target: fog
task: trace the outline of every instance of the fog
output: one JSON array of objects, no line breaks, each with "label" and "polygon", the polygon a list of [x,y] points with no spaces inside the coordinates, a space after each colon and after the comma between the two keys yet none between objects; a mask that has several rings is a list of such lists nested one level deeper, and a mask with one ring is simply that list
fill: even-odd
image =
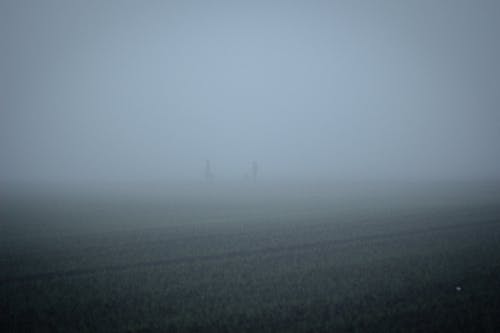
[{"label": "fog", "polygon": [[258,167],[257,182],[268,183],[275,181],[481,180],[500,179],[500,89],[500,40],[500,3],[496,1],[104,1],[25,1],[3,0],[0,6],[0,181],[9,183],[38,182],[82,183],[89,182],[204,182],[208,159],[214,182],[237,183],[252,179],[254,161]]}]

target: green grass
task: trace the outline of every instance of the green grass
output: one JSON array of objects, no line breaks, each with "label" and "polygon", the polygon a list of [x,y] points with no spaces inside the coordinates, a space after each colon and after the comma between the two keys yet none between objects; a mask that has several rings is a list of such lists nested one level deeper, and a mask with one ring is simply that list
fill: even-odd
[{"label": "green grass", "polygon": [[457,197],[456,192],[429,192],[345,197],[326,193],[299,196],[267,194],[229,198],[219,195],[204,201],[203,196],[187,197],[164,196],[151,200],[125,199],[105,200],[38,198],[4,200],[0,207],[0,331],[5,332],[446,332],[500,332],[500,217],[500,204],[496,190],[485,193],[476,192]]}]

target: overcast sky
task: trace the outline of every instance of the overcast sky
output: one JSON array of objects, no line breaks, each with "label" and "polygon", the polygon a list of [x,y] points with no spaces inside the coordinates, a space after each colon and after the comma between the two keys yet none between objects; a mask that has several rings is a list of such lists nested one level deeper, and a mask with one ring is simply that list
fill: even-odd
[{"label": "overcast sky", "polygon": [[200,1],[31,1],[1,0],[0,11],[0,179],[4,181],[98,181],[202,180],[205,160],[210,159],[217,179],[240,180],[249,172],[252,160],[259,162],[262,179],[320,179],[343,180],[386,179],[500,179],[500,1]]}]

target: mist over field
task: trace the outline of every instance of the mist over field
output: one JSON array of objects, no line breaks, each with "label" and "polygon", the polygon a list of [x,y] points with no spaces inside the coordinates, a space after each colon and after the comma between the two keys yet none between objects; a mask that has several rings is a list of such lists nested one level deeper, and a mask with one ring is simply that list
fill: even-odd
[{"label": "mist over field", "polygon": [[500,294],[500,6],[499,0],[263,1],[1,0],[0,9],[0,332],[499,332]]},{"label": "mist over field", "polygon": [[238,182],[245,178],[253,161],[259,162],[262,181],[431,180],[481,180],[500,179],[500,159],[497,148],[500,137],[498,41],[500,6],[497,1],[407,1],[352,1],[254,1],[250,2],[218,1],[81,1],[68,3],[63,1],[2,1],[0,8],[0,76],[0,178],[6,182],[51,182],[78,183],[99,182],[203,181],[204,162],[210,159],[217,181]]}]

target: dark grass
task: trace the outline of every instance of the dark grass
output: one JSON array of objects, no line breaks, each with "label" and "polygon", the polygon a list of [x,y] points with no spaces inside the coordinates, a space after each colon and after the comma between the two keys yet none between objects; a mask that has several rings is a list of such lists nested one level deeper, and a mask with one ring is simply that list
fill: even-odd
[{"label": "dark grass", "polygon": [[10,198],[1,204],[0,281],[0,331],[7,332],[500,332],[500,205],[497,187],[457,192],[455,187],[448,191],[396,191],[380,194],[344,196],[335,192],[308,193],[298,196],[282,193],[225,196],[218,193],[206,201],[207,192],[182,197],[173,195],[158,197],[153,200],[111,199]]}]

